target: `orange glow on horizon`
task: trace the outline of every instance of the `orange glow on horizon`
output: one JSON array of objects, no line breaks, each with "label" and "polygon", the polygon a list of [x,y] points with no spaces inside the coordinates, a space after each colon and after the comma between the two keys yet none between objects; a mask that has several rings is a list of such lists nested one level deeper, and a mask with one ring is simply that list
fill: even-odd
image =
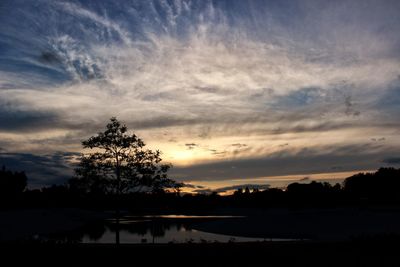
[{"label": "orange glow on horizon", "polygon": [[[355,174],[363,172],[373,172],[376,170],[354,170],[356,171],[337,172],[325,173],[307,174],[289,175],[275,176],[254,178],[244,179],[234,179],[219,181],[190,181],[186,183],[203,186],[205,190],[206,189],[212,191],[220,189],[224,187],[239,185],[253,184],[262,185],[270,185],[270,188],[282,188],[286,187],[289,183],[299,182],[308,183],[313,181],[322,182],[329,182],[333,184],[338,183],[342,183],[343,180]],[[181,193],[196,193],[193,188],[182,188]],[[229,195],[234,193],[235,189],[230,189],[223,192],[219,192],[219,195]],[[305,181],[304,178],[308,178]]]}]

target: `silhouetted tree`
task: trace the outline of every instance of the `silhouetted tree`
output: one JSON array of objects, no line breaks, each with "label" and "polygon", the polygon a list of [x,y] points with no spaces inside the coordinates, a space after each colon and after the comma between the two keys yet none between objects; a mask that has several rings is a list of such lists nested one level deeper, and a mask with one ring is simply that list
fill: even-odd
[{"label": "silhouetted tree", "polygon": [[[81,191],[95,193],[110,194],[119,196],[124,193],[135,191],[140,191],[145,187],[157,192],[161,191],[165,188],[175,187],[177,183],[167,177],[167,172],[171,166],[170,164],[161,164],[160,150],[153,151],[145,148],[145,143],[134,134],[128,134],[126,125],[121,124],[114,116],[106,126],[106,130],[97,134],[82,142],[84,148],[94,149],[94,152],[82,155],[76,172],[77,178],[70,180],[70,186]],[[117,203],[117,225],[119,221],[119,208]],[[116,242],[119,243],[119,236],[116,236]]]},{"label": "silhouetted tree", "polygon": [[171,168],[171,164],[161,164],[160,150],[153,151],[145,148],[145,143],[134,134],[128,134],[126,126],[121,124],[114,116],[106,126],[106,130],[97,134],[82,142],[83,148],[95,149],[95,152],[82,155],[78,166],[75,171],[77,177],[69,182],[70,186],[85,192],[109,194],[121,194],[136,191],[141,191],[144,187],[153,191],[159,191],[165,188],[172,188],[179,187],[179,184],[167,177],[167,171]]},{"label": "silhouetted tree", "polygon": [[239,196],[243,194],[243,189],[242,188],[238,188],[235,192],[234,190],[234,196]]},{"label": "silhouetted tree", "polygon": [[251,194],[250,193],[250,191],[249,187],[246,186],[244,194],[245,193],[247,195]]},{"label": "silhouetted tree", "polygon": [[390,168],[380,168],[379,170],[373,173],[359,173],[348,178],[344,182],[344,190],[347,195],[353,198],[369,200],[400,200],[399,187],[400,189],[400,169]]}]

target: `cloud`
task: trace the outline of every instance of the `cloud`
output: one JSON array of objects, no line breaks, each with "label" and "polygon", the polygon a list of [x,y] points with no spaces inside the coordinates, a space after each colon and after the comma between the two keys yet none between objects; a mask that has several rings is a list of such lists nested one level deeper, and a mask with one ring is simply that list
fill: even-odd
[{"label": "cloud", "polygon": [[231,144],[231,146],[235,147],[240,149],[241,148],[249,146],[246,144],[238,143],[234,143],[236,144]]},{"label": "cloud", "polygon": [[307,182],[311,181],[310,177],[305,177],[301,179],[300,178],[299,182]]},{"label": "cloud", "polygon": [[187,143],[184,145],[188,148],[187,149],[191,150],[199,146],[197,145],[199,144],[191,143]]},{"label": "cloud", "polygon": [[61,62],[61,59],[55,53],[47,51],[43,51],[39,57],[39,61],[41,61],[45,63],[46,64],[57,64]]},{"label": "cloud", "polygon": [[200,185],[196,185],[188,183],[184,183],[183,186],[184,187],[192,189],[205,189],[205,187]]},{"label": "cloud", "polygon": [[48,113],[44,111],[26,110],[14,110],[5,103],[1,103],[4,104],[0,106],[0,131],[23,132],[25,131],[30,132],[43,130],[47,130],[53,126],[60,125],[60,122],[58,121],[59,117],[57,114],[52,113]]},{"label": "cloud", "polygon": [[371,138],[371,141],[376,142],[382,142],[386,140],[386,138],[382,137],[378,138]]},{"label": "cloud", "polygon": [[400,164],[400,157],[389,157],[391,158],[387,158],[383,160],[383,164],[384,163],[391,165],[395,165]]},{"label": "cloud", "polygon": [[345,99],[345,105],[346,107],[345,114],[350,116],[351,115],[355,116],[359,116],[361,112],[354,110],[354,104],[352,100],[351,96],[346,96]]},{"label": "cloud", "polygon": [[210,151],[212,155],[219,157],[223,157],[229,152],[225,151],[219,151],[215,149],[211,149],[208,151]]}]

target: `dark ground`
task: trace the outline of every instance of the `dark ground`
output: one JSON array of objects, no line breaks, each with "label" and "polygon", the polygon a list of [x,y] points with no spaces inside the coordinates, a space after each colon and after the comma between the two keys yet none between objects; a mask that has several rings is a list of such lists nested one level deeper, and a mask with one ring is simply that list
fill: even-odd
[{"label": "dark ground", "polygon": [[194,244],[140,245],[121,245],[117,247],[113,245],[93,245],[77,244],[73,245],[39,244],[15,244],[1,245],[2,260],[9,262],[7,266],[133,266],[322,266],[326,267],[331,266],[400,266],[399,251],[400,239],[392,238],[384,238],[375,240],[363,240],[348,242],[276,242],[212,244]]}]

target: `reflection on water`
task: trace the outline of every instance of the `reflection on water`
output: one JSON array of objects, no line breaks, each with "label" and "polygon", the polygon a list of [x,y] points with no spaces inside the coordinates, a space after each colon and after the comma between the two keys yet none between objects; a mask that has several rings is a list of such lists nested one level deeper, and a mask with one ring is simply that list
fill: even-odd
[{"label": "reflection on water", "polygon": [[[145,216],[141,216],[144,218],[157,218],[176,219],[213,219],[232,218],[243,218],[246,216],[234,216],[228,215],[230,216],[222,215],[147,215]],[[126,216],[126,218],[129,218],[134,217],[136,216]]]},{"label": "reflection on water", "polygon": [[[217,234],[196,230],[196,226],[205,221],[214,220],[218,220],[226,218],[235,218],[239,219],[244,217],[238,216],[198,216],[176,215],[159,215],[155,216],[127,216],[122,218],[119,225],[120,239],[120,243],[197,243],[220,242],[246,242],[269,241],[282,241],[282,239],[276,239],[254,238],[224,235]],[[117,230],[117,225],[114,220],[108,220],[88,225],[78,231],[62,236],[57,237],[58,240],[62,239],[68,242],[95,243],[115,243],[115,234]]]},{"label": "reflection on water", "polygon": [[[235,242],[233,241],[242,242],[263,241],[264,239],[240,237],[228,236],[204,232],[193,229],[188,225],[177,223],[166,224],[159,222],[151,222],[148,224],[142,223],[128,224],[129,227],[125,227],[126,223],[121,227],[120,236],[121,243],[183,243],[216,242]],[[87,235],[85,235],[82,241],[84,243],[111,243],[115,242],[115,230],[110,227],[106,227],[104,234],[100,238]]]}]

